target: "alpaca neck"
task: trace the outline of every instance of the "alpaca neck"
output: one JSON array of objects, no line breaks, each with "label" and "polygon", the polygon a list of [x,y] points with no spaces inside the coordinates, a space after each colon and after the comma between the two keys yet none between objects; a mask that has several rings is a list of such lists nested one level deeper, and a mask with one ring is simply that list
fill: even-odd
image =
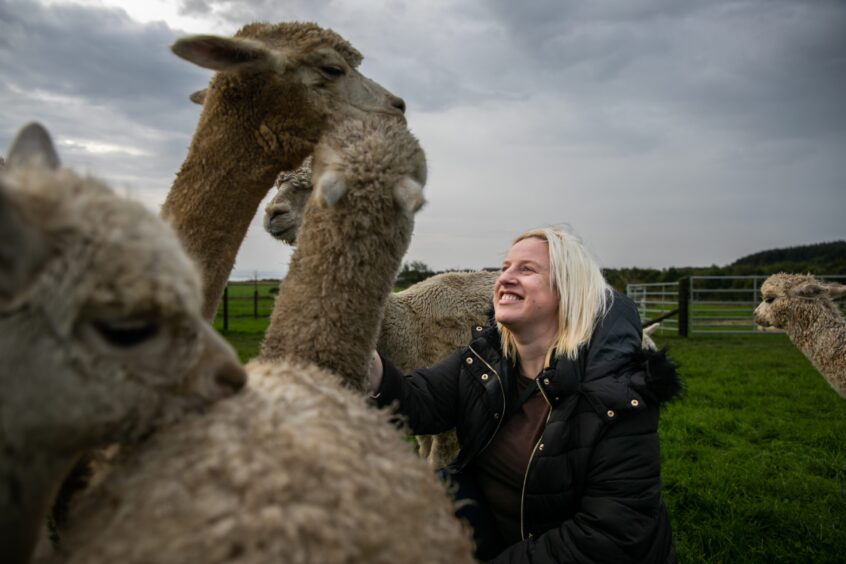
[{"label": "alpaca neck", "polygon": [[812,363],[835,390],[842,396],[846,397],[846,320],[834,308],[822,307],[815,307],[802,319],[808,319],[806,323],[794,322],[788,326],[787,331],[789,338],[794,344]]},{"label": "alpaca neck", "polygon": [[[162,216],[173,225],[186,250],[199,266],[204,282],[204,315],[209,320],[213,318],[241,244],[262,200],[273,184],[279,171],[295,169],[311,151],[319,133],[309,120],[316,120],[314,112],[304,111],[304,95],[298,89],[277,92],[277,97],[291,102],[288,114],[266,118],[267,104],[259,100],[238,98],[236,94],[258,90],[244,78],[219,75],[209,93],[188,153],[162,208]],[[308,140],[298,136],[301,131]]]},{"label": "alpaca neck", "polygon": [[[339,375],[345,385],[363,391],[371,352],[375,347],[386,299],[390,293],[403,256],[409,244],[413,223],[410,217],[401,216],[394,220],[397,213],[391,200],[382,210],[367,201],[357,209],[349,201],[337,203],[336,208],[348,207],[342,211],[319,209],[309,203],[298,239],[298,245],[291,259],[288,273],[283,281],[261,351],[262,359],[288,358],[315,363]],[[365,218],[379,218],[370,222]]]},{"label": "alpaca neck", "polygon": [[46,517],[62,480],[72,467],[76,457],[71,455],[47,455],[42,453],[20,452],[4,441],[2,459],[0,459],[0,552],[3,556],[4,562],[17,563],[25,563],[29,561],[40,534],[46,528]]}]

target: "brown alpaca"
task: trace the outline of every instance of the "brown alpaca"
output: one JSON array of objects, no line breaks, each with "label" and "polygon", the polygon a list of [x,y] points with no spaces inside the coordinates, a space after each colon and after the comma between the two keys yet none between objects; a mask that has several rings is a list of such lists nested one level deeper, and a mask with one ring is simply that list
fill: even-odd
[{"label": "brown alpaca", "polygon": [[213,317],[247,228],[279,171],[296,168],[311,151],[325,129],[347,118],[362,118],[370,114],[395,115],[402,120],[405,107],[404,102],[356,70],[363,56],[339,35],[312,23],[253,24],[245,26],[232,37],[194,36],[179,40],[172,48],[176,54],[200,66],[218,71],[201,97],[204,106],[189,151],[162,208],[162,216],[171,222],[189,253],[199,265],[204,285],[204,315],[208,320]]}]

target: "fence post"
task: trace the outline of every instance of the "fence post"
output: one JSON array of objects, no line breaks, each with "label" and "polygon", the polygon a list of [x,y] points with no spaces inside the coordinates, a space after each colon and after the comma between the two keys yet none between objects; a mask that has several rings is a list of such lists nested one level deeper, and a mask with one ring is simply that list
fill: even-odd
[{"label": "fence post", "polygon": [[258,319],[258,310],[259,294],[258,290],[254,290],[253,300],[254,310],[254,319]]},{"label": "fence post", "polygon": [[690,279],[686,277],[679,280],[678,283],[678,333],[680,337],[688,337],[689,312],[690,294]]},{"label": "fence post", "polygon": [[223,301],[223,332],[227,332],[229,323],[228,301],[228,285],[224,288]]}]

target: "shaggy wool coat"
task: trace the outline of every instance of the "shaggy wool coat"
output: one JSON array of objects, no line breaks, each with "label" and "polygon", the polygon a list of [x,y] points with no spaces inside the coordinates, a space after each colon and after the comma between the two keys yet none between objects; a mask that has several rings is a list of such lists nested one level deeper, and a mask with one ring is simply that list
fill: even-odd
[{"label": "shaggy wool coat", "polygon": [[[615,293],[614,303],[575,362],[562,357],[538,376],[535,382],[551,409],[540,439],[535,446],[528,465],[522,497],[522,539],[499,555],[496,562],[675,562],[675,555],[669,520],[661,498],[659,446],[658,436],[659,404],[681,393],[681,384],[675,369],[664,354],[641,351],[641,326],[635,306],[627,297]],[[473,342],[432,367],[403,375],[387,362],[377,401],[381,406],[395,402],[414,433],[435,434],[456,427],[461,450],[451,469],[459,472],[469,466],[497,433],[515,388],[501,352],[497,327],[475,328]]]}]

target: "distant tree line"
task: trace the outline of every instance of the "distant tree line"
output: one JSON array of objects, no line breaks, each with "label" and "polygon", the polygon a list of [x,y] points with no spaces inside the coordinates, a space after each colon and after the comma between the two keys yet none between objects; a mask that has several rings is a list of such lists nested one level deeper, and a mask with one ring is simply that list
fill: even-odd
[{"label": "distant tree line", "polygon": [[692,267],[673,267],[662,269],[628,268],[616,269],[604,269],[603,272],[608,282],[620,291],[625,291],[626,284],[632,283],[675,282],[682,278],[692,276],[733,276],[766,275],[778,272],[824,274],[846,274],[846,241],[831,242],[763,251],[743,257],[726,266]]}]

